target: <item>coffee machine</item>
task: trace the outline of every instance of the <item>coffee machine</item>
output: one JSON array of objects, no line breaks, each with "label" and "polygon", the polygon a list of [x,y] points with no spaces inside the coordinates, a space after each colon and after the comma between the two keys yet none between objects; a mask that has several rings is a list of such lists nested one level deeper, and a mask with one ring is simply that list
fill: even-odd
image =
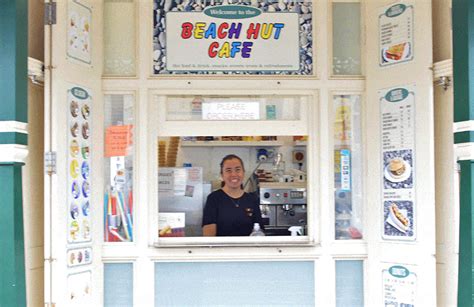
[{"label": "coffee machine", "polygon": [[304,234],[306,233],[307,217],[307,193],[306,182],[290,182],[286,183],[276,182],[262,182],[260,185],[260,207],[262,214],[262,218],[266,235],[290,235],[288,228],[292,226],[301,226]]}]

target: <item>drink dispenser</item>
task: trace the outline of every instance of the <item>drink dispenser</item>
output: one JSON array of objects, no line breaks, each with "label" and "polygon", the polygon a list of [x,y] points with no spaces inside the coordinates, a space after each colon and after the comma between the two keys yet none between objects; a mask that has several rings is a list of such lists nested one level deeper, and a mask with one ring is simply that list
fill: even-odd
[{"label": "drink dispenser", "polygon": [[306,183],[295,182],[285,183],[277,183],[270,182],[266,183],[260,183],[260,206],[262,213],[262,217],[266,235],[290,235],[289,228],[293,226],[302,226],[303,234],[306,234],[307,216],[307,194]]}]

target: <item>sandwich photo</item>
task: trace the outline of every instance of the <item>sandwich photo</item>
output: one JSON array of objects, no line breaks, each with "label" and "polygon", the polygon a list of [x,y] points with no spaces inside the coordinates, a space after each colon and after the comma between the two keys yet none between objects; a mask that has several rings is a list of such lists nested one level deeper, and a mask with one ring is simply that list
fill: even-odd
[{"label": "sandwich photo", "polygon": [[389,162],[388,169],[391,175],[398,177],[402,175],[403,175],[406,170],[406,165],[404,160],[400,158],[394,158]]},{"label": "sandwich photo", "polygon": [[401,59],[402,58],[407,44],[405,43],[400,43],[402,44],[398,44],[391,46],[386,50],[384,55],[386,59],[389,59],[397,61]]}]

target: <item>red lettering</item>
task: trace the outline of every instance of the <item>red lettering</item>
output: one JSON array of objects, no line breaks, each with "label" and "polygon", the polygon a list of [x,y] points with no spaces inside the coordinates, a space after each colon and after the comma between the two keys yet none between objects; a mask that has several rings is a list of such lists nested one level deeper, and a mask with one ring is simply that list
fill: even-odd
[{"label": "red lettering", "polygon": [[217,51],[215,49],[219,47],[219,43],[218,42],[214,42],[212,43],[211,43],[209,47],[208,52],[209,57],[214,58],[216,57],[217,53]]},{"label": "red lettering", "polygon": [[224,31],[229,28],[229,24],[225,22],[221,24],[220,24],[218,28],[218,38],[222,39],[226,38],[227,35],[227,31]]},{"label": "red lettering", "polygon": [[181,37],[184,39],[189,39],[192,35],[192,31],[193,27],[192,23],[186,22],[182,24],[182,28]]},{"label": "red lettering", "polygon": [[247,39],[251,39],[253,35],[253,38],[256,39],[258,38],[258,34],[260,29],[260,23],[254,24],[255,23],[251,23],[248,28],[247,33]]}]

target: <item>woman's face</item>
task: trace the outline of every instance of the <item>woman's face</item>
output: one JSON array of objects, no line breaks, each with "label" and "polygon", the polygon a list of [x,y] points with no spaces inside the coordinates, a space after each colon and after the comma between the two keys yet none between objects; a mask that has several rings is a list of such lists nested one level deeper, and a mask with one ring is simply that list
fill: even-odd
[{"label": "woman's face", "polygon": [[222,170],[222,178],[225,184],[229,188],[234,188],[232,189],[240,188],[244,178],[244,171],[243,167],[241,163],[238,159],[229,159],[224,162]]}]

